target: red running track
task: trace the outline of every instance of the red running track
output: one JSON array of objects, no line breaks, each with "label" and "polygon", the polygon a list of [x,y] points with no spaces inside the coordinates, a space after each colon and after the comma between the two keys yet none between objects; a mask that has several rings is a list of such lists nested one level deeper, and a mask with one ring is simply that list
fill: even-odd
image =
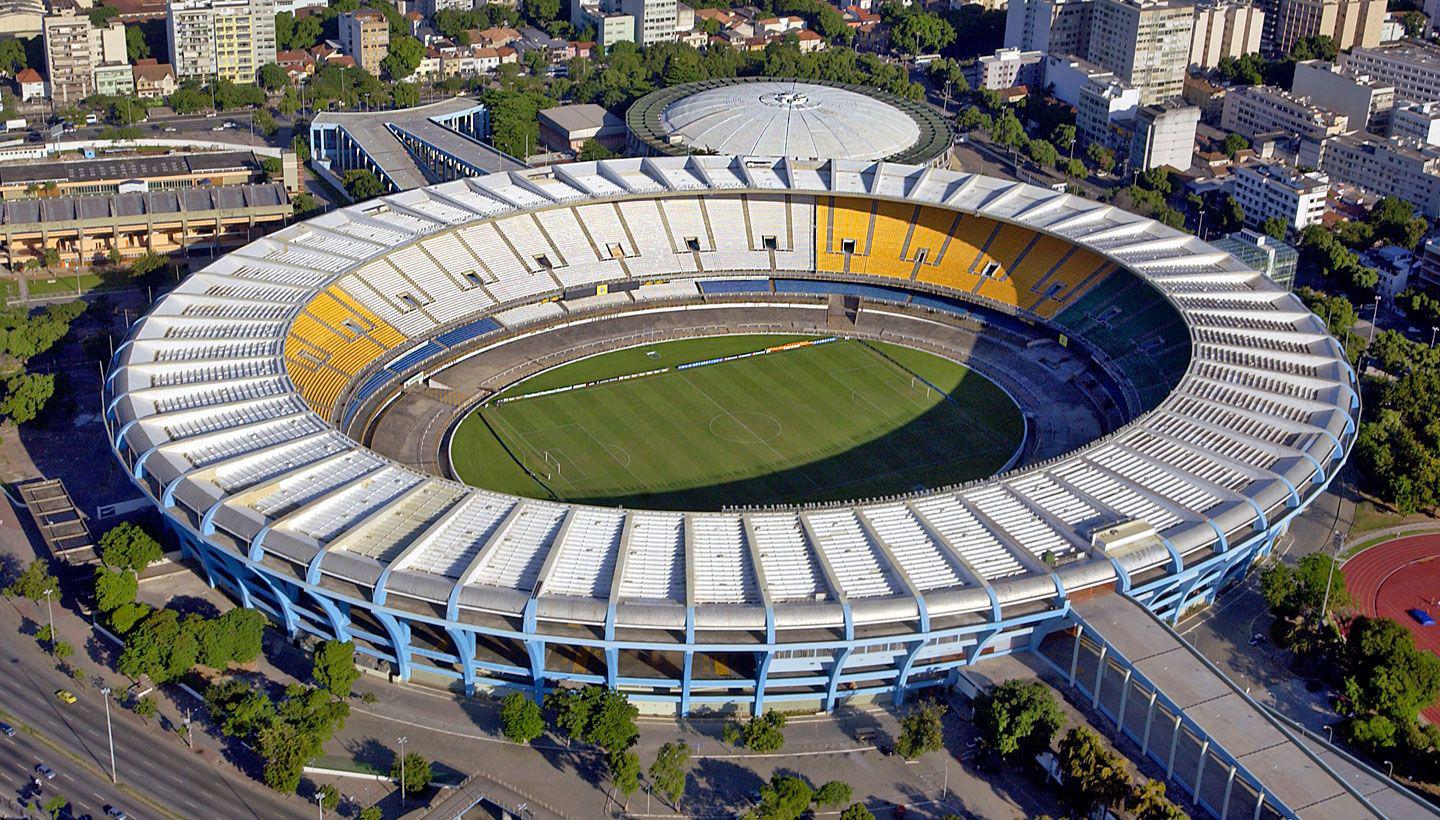
[{"label": "red running track", "polygon": [[[1401,538],[1369,548],[1346,562],[1342,569],[1351,598],[1362,614],[1373,617],[1387,617],[1402,623],[1412,634],[1418,647],[1440,655],[1440,605],[1435,604],[1440,597],[1440,535],[1425,535]],[[1426,610],[1438,623],[1428,627],[1421,626],[1406,610],[1415,608]],[[1431,723],[1440,723],[1440,702],[1423,711],[1425,716]]]}]

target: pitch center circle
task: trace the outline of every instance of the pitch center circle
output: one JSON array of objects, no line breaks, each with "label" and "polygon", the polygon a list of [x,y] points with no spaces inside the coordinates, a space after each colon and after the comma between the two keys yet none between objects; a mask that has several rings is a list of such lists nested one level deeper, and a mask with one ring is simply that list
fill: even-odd
[{"label": "pitch center circle", "polygon": [[779,437],[783,429],[779,421],[768,414],[756,411],[741,410],[733,412],[718,414],[709,421],[709,428],[712,434],[723,440],[739,444],[765,444]]}]

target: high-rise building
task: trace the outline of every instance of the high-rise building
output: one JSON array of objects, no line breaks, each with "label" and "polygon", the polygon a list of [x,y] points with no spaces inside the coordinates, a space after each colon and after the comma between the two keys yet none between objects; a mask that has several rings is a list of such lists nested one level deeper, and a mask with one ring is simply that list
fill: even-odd
[{"label": "high-rise building", "polygon": [[1395,88],[1397,98],[1417,102],[1440,101],[1440,47],[1417,41],[1407,41],[1401,44],[1372,48],[1356,48],[1349,52],[1340,54],[1340,66],[1349,73],[1369,75],[1379,81]]},{"label": "high-rise building", "polygon": [[218,77],[239,83],[254,83],[261,65],[275,61],[275,0],[171,0],[168,6],[167,27],[170,43],[170,61],[179,79]]},{"label": "high-rise building", "polygon": [[1299,231],[1320,221],[1325,211],[1330,181],[1322,172],[1302,173],[1279,163],[1262,163],[1254,165],[1236,166],[1233,184],[1233,194],[1243,209],[1247,226],[1256,227],[1273,218],[1279,218],[1285,221],[1290,230]]},{"label": "high-rise building", "polygon": [[1038,51],[1053,55],[1074,55],[1084,57],[1089,47],[1091,18],[1095,0],[1009,0],[1006,11],[1005,47],[1028,51]]},{"label": "high-rise building", "polygon": [[1428,218],[1440,217],[1440,146],[1429,145],[1408,138],[1384,139],[1370,135],[1350,134],[1326,140],[1321,167],[1334,181],[1352,184],[1381,196],[1394,196],[1410,202]]},{"label": "high-rise building", "polygon": [[1295,95],[1307,97],[1312,104],[1347,116],[1351,130],[1364,130],[1377,134],[1387,134],[1391,112],[1395,105],[1395,87],[1381,83],[1366,75],[1353,75],[1343,72],[1333,64],[1317,60],[1296,62],[1292,91]]},{"label": "high-rise building", "polygon": [[1280,53],[1287,53],[1303,38],[1318,36],[1330,36],[1341,51],[1357,47],[1372,47],[1381,43],[1381,30],[1387,14],[1387,0],[1280,0],[1273,48]]},{"label": "high-rise building", "polygon": [[1096,143],[1116,151],[1124,158],[1123,148],[1128,145],[1129,126],[1140,103],[1139,91],[1113,78],[1097,78],[1090,81],[1081,88],[1077,107],[1076,122],[1077,133],[1082,144]]},{"label": "high-rise building", "polygon": [[1191,35],[1194,22],[1194,8],[1190,4],[1173,0],[1096,0],[1091,27],[1087,59],[1116,73],[1117,77],[1139,91],[1142,105],[1181,95],[1189,58]]},{"label": "high-rise building", "polygon": [[1261,8],[1246,2],[1231,2],[1227,0],[1216,0],[1196,6],[1189,56],[1189,64],[1205,68],[1215,68],[1223,58],[1235,58],[1260,51],[1265,14]]},{"label": "high-rise building", "polygon": [[1037,51],[1024,52],[1013,48],[1002,48],[989,55],[982,56],[968,69],[966,79],[974,89],[1004,90],[1018,86],[1036,87],[1044,85],[1045,71],[1045,54]]},{"label": "high-rise building", "polygon": [[618,11],[634,18],[634,41],[642,45],[673,41],[676,35],[677,5],[676,0],[620,0]]},{"label": "high-rise building", "polygon": [[341,14],[338,19],[338,29],[342,51],[354,59],[358,67],[372,74],[379,74],[381,62],[388,52],[389,38],[389,20],[380,12],[369,8]]},{"label": "high-rise building", "polygon": [[1440,103],[1406,103],[1395,107],[1391,113],[1388,133],[1392,137],[1408,137],[1430,145],[1440,145]]},{"label": "high-rise building", "polygon": [[1167,166],[1183,171],[1190,168],[1194,152],[1195,137],[1201,113],[1199,108],[1173,100],[1141,107],[1136,113],[1129,161],[1132,169],[1145,170]]},{"label": "high-rise building", "polygon": [[50,85],[52,99],[57,103],[76,103],[95,92],[94,68],[100,61],[97,46],[99,32],[92,29],[88,17],[79,13],[79,7],[69,2],[52,3],[52,13],[43,18],[42,25],[47,75]]},{"label": "high-rise building", "polygon": [[1254,140],[1262,136],[1277,135],[1287,139],[1298,139],[1300,146],[1298,158],[1302,164],[1314,167],[1319,164],[1321,145],[1325,140],[1352,131],[1346,115],[1315,106],[1306,98],[1270,86],[1250,86],[1230,89],[1226,97],[1221,120],[1221,128]]}]

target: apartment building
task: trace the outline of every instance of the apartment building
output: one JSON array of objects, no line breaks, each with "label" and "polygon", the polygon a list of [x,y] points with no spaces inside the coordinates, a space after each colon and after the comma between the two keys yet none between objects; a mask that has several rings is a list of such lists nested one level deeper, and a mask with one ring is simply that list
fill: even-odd
[{"label": "apartment building", "polygon": [[1235,58],[1260,51],[1265,15],[1262,9],[1247,2],[1231,2],[1225,0],[1196,5],[1189,54],[1189,63],[1200,68],[1215,68],[1223,58]]},{"label": "apartment building", "polygon": [[1113,72],[1076,56],[1049,54],[1045,59],[1044,84],[1055,98],[1072,106],[1078,106],[1081,90],[1093,80],[1108,81],[1116,79]]},{"label": "apartment building", "polygon": [[1098,143],[1117,152],[1123,158],[1130,139],[1135,114],[1141,104],[1139,90],[1113,79],[1094,79],[1081,89],[1076,116],[1077,134],[1082,144]]},{"label": "apartment building", "polygon": [[1350,53],[1340,53],[1340,65],[1347,73],[1368,75],[1385,84],[1393,86],[1399,99],[1418,102],[1440,101],[1440,47],[1416,41],[1406,41],[1400,44],[1368,48],[1355,48]]},{"label": "apartment building", "polygon": [[275,0],[170,0],[167,11],[167,29],[170,45],[170,61],[179,79],[219,77],[238,83],[253,83],[261,66],[275,61]]},{"label": "apartment building", "polygon": [[89,20],[74,3],[58,3],[52,4],[52,13],[42,19],[42,29],[46,63],[46,72],[50,85],[51,97],[56,104],[74,104],[95,92],[94,68],[100,61]]},{"label": "apartment building", "polygon": [[1440,147],[1405,138],[1383,139],[1370,135],[1350,134],[1326,140],[1320,168],[1335,181],[1355,185],[1380,196],[1393,196],[1409,201],[1428,218],[1440,217]]},{"label": "apartment building", "polygon": [[1129,158],[1131,169],[1146,170],[1168,166],[1184,172],[1191,166],[1194,152],[1195,139],[1201,112],[1199,108],[1173,100],[1141,107],[1136,113]]},{"label": "apartment building", "polygon": [[1074,55],[1083,57],[1089,49],[1091,20],[1095,0],[1011,0],[1006,7],[1006,22],[1004,46],[1022,51],[1037,51],[1051,55]]},{"label": "apartment building", "polygon": [[993,54],[980,57],[967,70],[967,80],[972,88],[998,91],[1019,86],[1034,87],[1044,86],[1045,78],[1045,53],[1037,51],[1024,51],[1014,48],[996,49]]},{"label": "apartment building", "polygon": [[1194,23],[1194,8],[1187,3],[1168,0],[1096,0],[1086,59],[1115,72],[1117,77],[1140,92],[1141,104],[1150,104],[1181,95],[1189,58],[1191,34]]},{"label": "apartment building", "polygon": [[1315,106],[1306,98],[1269,86],[1231,88],[1226,97],[1221,119],[1221,128],[1254,140],[1263,135],[1280,135],[1285,138],[1297,138],[1300,144],[1299,159],[1300,165],[1318,166],[1321,145],[1325,140],[1352,130],[1345,115]]},{"label": "apartment building", "polygon": [[634,24],[633,40],[643,46],[675,40],[678,13],[676,0],[620,0],[618,11],[633,18]]},{"label": "apartment building", "polygon": [[1325,211],[1330,181],[1325,174],[1316,172],[1302,173],[1278,162],[1236,166],[1231,191],[1243,209],[1247,226],[1258,227],[1271,218],[1282,218],[1292,231],[1298,232],[1311,224],[1319,223]]},{"label": "apartment building", "polygon": [[1393,86],[1381,83],[1368,75],[1351,75],[1333,64],[1318,60],[1296,62],[1291,93],[1308,98],[1313,105],[1346,115],[1352,130],[1363,130],[1377,134],[1387,134],[1392,109],[1395,105],[1396,91]]},{"label": "apartment building", "polygon": [[1409,138],[1431,145],[1440,145],[1440,103],[1405,103],[1398,106],[1391,112],[1389,136]]},{"label": "apartment building", "polygon": [[342,52],[354,58],[358,67],[372,74],[379,75],[381,62],[387,54],[389,42],[389,24],[384,15],[378,11],[369,8],[341,14],[338,19],[338,29]]},{"label": "apartment building", "polygon": [[1340,50],[1358,47],[1373,47],[1381,43],[1381,30],[1387,14],[1387,0],[1279,0],[1278,10],[1279,18],[1275,28],[1273,48],[1280,53],[1288,53],[1298,41],[1306,37],[1327,36],[1333,39]]}]

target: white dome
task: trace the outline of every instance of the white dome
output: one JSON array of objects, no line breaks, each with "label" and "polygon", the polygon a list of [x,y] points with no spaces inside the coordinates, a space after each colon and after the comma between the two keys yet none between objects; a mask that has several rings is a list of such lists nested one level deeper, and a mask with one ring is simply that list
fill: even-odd
[{"label": "white dome", "polygon": [[911,115],[892,105],[856,91],[801,82],[765,81],[723,86],[697,93],[668,105],[661,113],[661,126],[673,144],[708,150],[722,154],[875,160],[891,157],[917,144],[922,133]]}]

